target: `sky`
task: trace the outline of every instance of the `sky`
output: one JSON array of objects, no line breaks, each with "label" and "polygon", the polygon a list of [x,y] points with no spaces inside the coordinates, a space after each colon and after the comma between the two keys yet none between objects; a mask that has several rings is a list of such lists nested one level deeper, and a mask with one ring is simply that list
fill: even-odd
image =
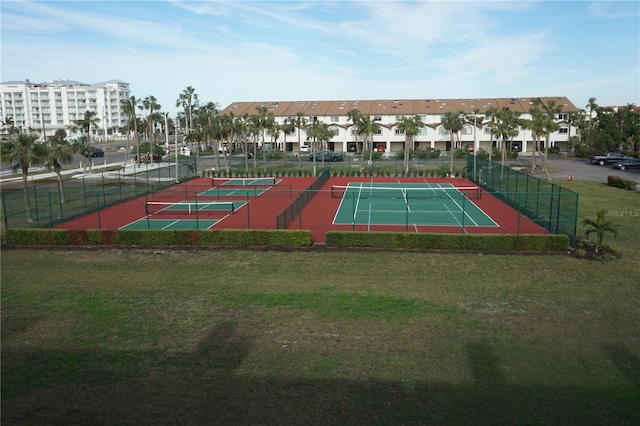
[{"label": "sky", "polygon": [[373,1],[142,1],[21,1],[1,0],[0,5],[1,50],[0,82],[29,79],[32,83],[69,79],[91,84],[115,79],[130,83],[131,94],[137,97],[155,96],[163,112],[176,113],[178,96],[189,86],[193,87],[201,103],[214,102],[221,109],[236,101],[275,101],[523,97],[566,96],[579,108],[584,108],[592,97],[601,106],[640,104],[640,3],[636,1]]}]

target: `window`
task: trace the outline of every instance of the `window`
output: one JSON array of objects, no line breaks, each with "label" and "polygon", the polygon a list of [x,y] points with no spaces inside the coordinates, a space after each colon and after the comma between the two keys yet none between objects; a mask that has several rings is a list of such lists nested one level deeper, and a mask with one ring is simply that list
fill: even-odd
[{"label": "window", "polygon": [[491,127],[484,127],[483,129],[483,133],[486,134],[491,134]]},{"label": "window", "polygon": [[461,133],[463,135],[470,135],[474,132],[472,132],[472,127],[467,125],[465,125],[462,130]]},{"label": "window", "polygon": [[397,137],[399,135],[403,135],[406,133],[397,128],[394,129],[394,133]]},{"label": "window", "polygon": [[380,122],[382,121],[382,117],[379,115],[375,115],[373,119],[375,123],[376,122]]},{"label": "window", "polygon": [[556,115],[556,119],[559,120],[567,120],[568,118],[568,113],[560,113]]},{"label": "window", "polygon": [[442,126],[440,126],[439,129],[439,134],[442,135],[449,135],[449,131]]},{"label": "window", "polygon": [[339,121],[339,116],[331,116],[331,122],[338,123]]},{"label": "window", "polygon": [[418,135],[427,135],[427,128],[425,127],[423,127],[418,129]]},{"label": "window", "polygon": [[568,127],[564,126],[560,126],[562,127],[559,127],[558,132],[560,134],[568,134]]}]

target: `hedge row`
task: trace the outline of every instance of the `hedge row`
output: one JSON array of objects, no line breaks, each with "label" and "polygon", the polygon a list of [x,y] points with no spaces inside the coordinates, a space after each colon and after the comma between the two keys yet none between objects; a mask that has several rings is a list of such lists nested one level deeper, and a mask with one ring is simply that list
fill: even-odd
[{"label": "hedge row", "polygon": [[[257,229],[253,230],[231,229],[203,230],[88,230],[84,231],[76,230],[28,228],[6,230],[5,240],[8,245],[23,246],[108,245],[143,246],[207,246],[236,247],[306,247],[312,245],[311,230],[271,230]],[[554,235],[542,234],[528,235],[480,234],[443,234],[380,232],[328,231],[327,235],[326,246],[335,248],[352,247],[364,247],[390,249],[424,249],[490,251],[565,251],[569,249],[569,239],[567,235]]]},{"label": "hedge row", "polygon": [[630,180],[615,176],[608,175],[607,179],[608,185],[614,187],[620,188],[628,190],[635,191],[637,185],[635,181]]},{"label": "hedge row", "polygon": [[501,234],[468,234],[418,233],[376,232],[328,231],[326,243],[327,247],[366,247],[396,249],[421,249],[454,250],[503,251],[565,251],[570,248],[568,235],[532,234],[513,235]]},{"label": "hedge row", "polygon": [[23,246],[46,245],[110,245],[155,246],[162,245],[201,246],[235,246],[248,247],[252,246],[275,247],[297,247],[312,246],[311,231],[307,230],[222,229],[212,230],[164,230],[160,231],[148,230],[75,230],[27,228],[29,229],[6,229],[5,241],[9,245]]}]

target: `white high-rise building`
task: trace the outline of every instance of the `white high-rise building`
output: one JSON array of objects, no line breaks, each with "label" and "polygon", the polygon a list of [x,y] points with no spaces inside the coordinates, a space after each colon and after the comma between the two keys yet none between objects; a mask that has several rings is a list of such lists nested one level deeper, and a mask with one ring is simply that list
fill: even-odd
[{"label": "white high-rise building", "polygon": [[34,132],[51,136],[56,130],[63,129],[71,136],[75,134],[71,129],[84,115],[87,110],[94,112],[96,118],[100,120],[98,126],[92,129],[93,137],[102,138],[120,134],[128,119],[122,110],[122,102],[130,97],[129,83],[117,80],[91,84],[70,80],[56,80],[39,83],[34,83],[27,80],[21,81],[9,81],[0,83],[0,118],[4,126],[8,119],[19,132]]}]

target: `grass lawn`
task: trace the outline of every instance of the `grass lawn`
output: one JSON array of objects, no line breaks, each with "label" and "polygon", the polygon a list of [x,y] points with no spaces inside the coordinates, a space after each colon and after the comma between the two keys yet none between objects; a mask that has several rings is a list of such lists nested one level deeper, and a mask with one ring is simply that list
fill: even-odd
[{"label": "grass lawn", "polygon": [[522,256],[463,254],[214,250],[210,251],[134,250],[2,250],[2,423],[8,424],[367,424],[640,424],[640,215],[640,195],[594,182],[565,182],[580,193],[580,216],[595,219],[595,212],[603,207],[620,227],[617,240],[608,235],[604,242],[621,250],[623,259],[597,262],[565,256]]}]

